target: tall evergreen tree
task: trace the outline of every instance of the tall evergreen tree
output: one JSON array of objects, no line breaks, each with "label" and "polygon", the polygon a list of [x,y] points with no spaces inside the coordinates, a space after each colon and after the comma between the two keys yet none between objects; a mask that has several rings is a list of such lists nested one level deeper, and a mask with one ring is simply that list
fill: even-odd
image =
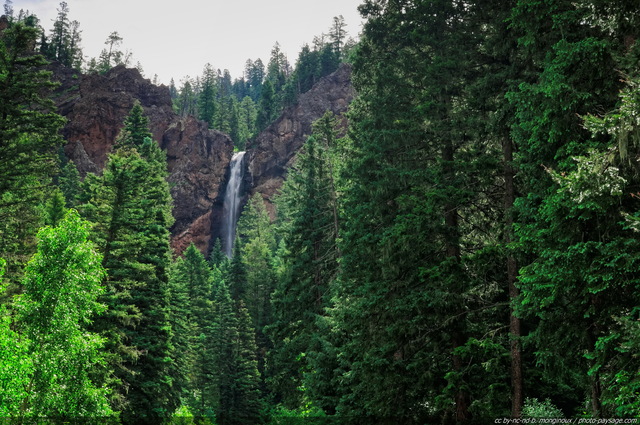
[{"label": "tall evergreen tree", "polygon": [[173,264],[170,272],[168,296],[169,302],[169,320],[173,334],[172,343],[172,362],[169,369],[173,390],[180,399],[182,405],[193,406],[195,397],[191,390],[191,382],[195,365],[193,346],[193,337],[195,333],[195,326],[191,319],[191,301],[189,297],[188,279],[184,272],[186,267],[184,258],[178,257]]},{"label": "tall evergreen tree", "polygon": [[129,114],[125,119],[124,126],[116,141],[117,149],[128,148],[137,148],[139,151],[145,143],[145,139],[151,139],[153,136],[149,129],[149,120],[145,114],[140,102],[136,100]]},{"label": "tall evergreen tree", "polygon": [[120,138],[115,153],[111,155],[102,176],[85,180],[87,202],[83,207],[85,213],[94,224],[94,238],[104,254],[104,265],[107,271],[105,301],[109,308],[104,320],[97,322],[97,327],[109,340],[110,360],[118,380],[117,391],[125,405],[117,407],[123,410],[123,419],[127,422],[142,422],[155,423],[178,405],[177,395],[171,391],[169,372],[171,334],[168,313],[168,271],[170,263],[169,228],[173,221],[171,214],[171,199],[167,182],[166,157],[157,144],[146,136],[139,146],[136,112],[139,108],[134,107]]},{"label": "tall evergreen tree", "polygon": [[262,131],[272,122],[276,115],[278,110],[278,104],[274,87],[271,81],[267,80],[262,87],[260,100],[258,106],[258,111],[256,123],[256,127],[258,131]]},{"label": "tall evergreen tree", "polygon": [[50,80],[50,73],[42,70],[46,62],[41,55],[34,54],[33,47],[37,34],[36,28],[29,26],[30,20],[8,22],[8,27],[0,32],[0,159],[0,214],[0,256],[7,261],[6,279],[17,284],[21,266],[35,250],[35,233],[42,222],[38,206],[45,196],[45,190],[57,170],[56,152],[62,141],[59,131],[65,121],[55,111],[54,103],[45,96],[54,85]]},{"label": "tall evergreen tree", "polygon": [[229,290],[232,299],[237,303],[242,300],[246,300],[247,294],[247,272],[243,258],[243,253],[236,237],[236,240],[234,244],[233,255],[230,260],[229,267],[226,271],[226,276],[225,280],[228,282]]},{"label": "tall evergreen tree", "polygon": [[333,22],[329,34],[333,48],[339,60],[343,58],[343,53],[345,42],[347,35],[346,27],[347,25],[343,16],[339,14],[339,16],[333,18]]},{"label": "tall evergreen tree", "polygon": [[58,177],[58,186],[64,195],[67,207],[77,207],[81,194],[81,182],[78,170],[74,162],[69,159],[66,164],[62,168],[59,176]]},{"label": "tall evergreen tree", "polygon": [[247,82],[248,90],[248,94],[254,102],[258,102],[262,95],[262,87],[265,76],[265,68],[261,58],[254,61],[249,59],[246,63],[245,68],[245,78]]},{"label": "tall evergreen tree", "polygon": [[53,25],[48,43],[41,42],[41,51],[48,59],[57,61],[66,66],[80,69],[83,59],[82,51],[80,46],[81,38],[81,32],[79,28],[80,25],[78,21],[70,21],[69,16],[70,10],[66,1],[62,1],[57,9],[58,13]]},{"label": "tall evergreen tree", "polygon": [[257,351],[253,322],[244,302],[240,302],[235,312],[237,327],[237,339],[233,341],[233,380],[229,402],[229,410],[226,417],[221,423],[226,424],[248,425],[261,423],[261,416],[263,406],[259,386],[260,380],[256,355]]},{"label": "tall evergreen tree", "polygon": [[211,129],[215,124],[214,120],[217,113],[217,101],[216,101],[218,89],[218,85],[217,76],[211,64],[207,64],[204,69],[202,79],[202,86],[198,96],[198,118],[208,123]]},{"label": "tall evergreen tree", "polygon": [[188,76],[183,82],[180,90],[175,108],[177,113],[182,116],[196,116],[196,96],[191,82]]},{"label": "tall evergreen tree", "polygon": [[[300,388],[304,388],[303,375],[310,370],[308,361],[314,352],[322,352],[318,324],[329,305],[330,285],[335,278],[337,267],[337,251],[333,203],[335,199],[332,192],[326,149],[318,142],[319,136],[314,134],[307,141],[295,167],[289,174],[278,203],[278,212],[283,220],[280,231],[287,249],[282,271],[273,294],[273,323],[267,329],[274,346],[270,354],[270,376],[279,399],[289,408],[294,409],[302,405]],[[333,406],[320,406],[328,410],[335,409],[335,399]]]},{"label": "tall evergreen tree", "polygon": [[180,323],[184,333],[178,334],[178,328],[174,330],[176,344],[180,340],[182,348],[176,347],[174,363],[183,363],[184,372],[180,376],[183,381],[183,398],[195,415],[200,416],[210,415],[215,409],[215,392],[211,391],[215,384],[213,377],[216,373],[214,366],[210,344],[213,338],[211,334],[212,306],[213,291],[212,286],[213,276],[210,268],[200,251],[192,243],[185,252],[184,259],[180,258],[175,264],[171,281],[171,285],[176,295],[176,303],[171,303],[175,311],[173,322]]},{"label": "tall evergreen tree", "polygon": [[[514,115],[511,133],[516,151],[514,162],[518,170],[517,180],[524,195],[516,203],[516,237],[523,259],[522,296],[526,304],[539,306],[546,301],[540,289],[555,279],[556,273],[566,278],[558,286],[554,304],[567,306],[563,314],[574,319],[560,321],[548,328],[549,322],[535,314],[526,316],[534,329],[525,340],[535,348],[537,364],[545,364],[545,369],[531,370],[535,380],[546,384],[534,386],[539,398],[550,397],[569,411],[578,408],[585,398],[591,401],[592,415],[602,415],[600,379],[596,371],[588,378],[585,372],[593,363],[582,356],[581,352],[593,352],[600,324],[595,316],[583,318],[583,301],[566,304],[565,291],[586,290],[589,286],[580,276],[580,269],[585,270],[580,253],[572,250],[578,248],[577,240],[584,242],[583,248],[606,245],[606,240],[596,236],[601,224],[596,225],[585,217],[580,226],[567,215],[563,217],[568,200],[549,169],[572,176],[585,164],[574,159],[585,156],[589,150],[601,147],[602,139],[591,138],[578,116],[603,108],[612,108],[619,87],[615,79],[608,78],[616,67],[611,34],[615,34],[614,26],[605,31],[593,25],[593,6],[599,2],[575,3],[559,0],[538,4],[517,1],[512,10],[511,26],[519,35],[518,42],[524,69],[523,82],[507,93]],[[560,258],[577,268],[569,266],[553,271],[549,267]],[[561,356],[555,350],[570,335],[571,343]],[[560,323],[571,325],[559,333]],[[567,394],[564,388],[579,388]],[[539,281],[540,286],[534,285],[532,279]]]},{"label": "tall evergreen tree", "polygon": [[[354,65],[354,83],[359,96],[352,106],[350,135],[352,143],[343,175],[347,179],[344,210],[349,211],[344,224],[341,269],[336,307],[332,311],[338,330],[349,335],[341,349],[343,395],[338,409],[342,414],[381,417],[402,417],[406,422],[436,420],[432,415],[450,422],[469,422],[473,414],[487,416],[503,414],[506,398],[503,393],[486,394],[486,382],[504,379],[481,367],[482,358],[488,361],[504,351],[504,346],[485,339],[487,328],[476,324],[496,302],[497,281],[493,278],[490,235],[492,210],[486,191],[494,182],[497,164],[494,140],[481,137],[478,113],[469,102],[468,83],[475,80],[474,46],[483,24],[478,19],[479,4],[443,1],[417,2],[402,1],[384,2],[366,1],[360,10],[368,20]],[[472,403],[486,395],[492,398],[492,402]],[[481,254],[489,257],[486,266],[479,262]]]},{"label": "tall evergreen tree", "polygon": [[276,277],[276,272],[274,268],[274,258],[276,247],[276,241],[270,218],[267,212],[261,194],[255,194],[249,201],[242,214],[238,223],[238,230],[240,246],[246,272],[247,288],[245,300],[255,331],[258,350],[258,368],[263,377],[265,373],[265,354],[271,347],[271,343],[265,332],[265,327],[271,324],[271,295],[275,287]]},{"label": "tall evergreen tree", "polygon": [[215,384],[213,388],[214,394],[213,402],[215,406],[215,414],[218,422],[222,425],[232,422],[231,412],[233,407],[234,365],[234,355],[233,342],[238,339],[237,324],[232,300],[226,283],[221,279],[214,283],[214,299],[211,324],[211,337],[208,347],[212,350],[215,368]]}]

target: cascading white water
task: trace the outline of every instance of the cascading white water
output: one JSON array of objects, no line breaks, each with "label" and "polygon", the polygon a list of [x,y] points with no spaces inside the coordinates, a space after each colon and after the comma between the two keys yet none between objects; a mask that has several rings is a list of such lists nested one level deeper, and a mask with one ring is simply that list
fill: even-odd
[{"label": "cascading white water", "polygon": [[243,159],[246,152],[239,152],[234,154],[230,163],[230,175],[225,194],[223,205],[223,214],[221,230],[221,235],[224,249],[227,257],[232,258],[233,247],[236,231],[236,225],[240,211],[241,195],[240,193],[241,185],[244,175]]}]

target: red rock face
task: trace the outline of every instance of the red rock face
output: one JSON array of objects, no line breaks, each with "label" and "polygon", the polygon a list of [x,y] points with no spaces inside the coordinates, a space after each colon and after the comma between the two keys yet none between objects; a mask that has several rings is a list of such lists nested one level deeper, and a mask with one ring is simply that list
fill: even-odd
[{"label": "red rock face", "polygon": [[172,246],[179,255],[192,241],[204,253],[210,248],[212,234],[222,202],[220,191],[233,150],[232,142],[229,137],[219,132],[208,129],[206,124],[191,117],[180,117],[174,113],[168,87],[156,86],[142,77],[138,71],[120,66],[114,68],[105,75],[83,75],[63,67],[51,65],[54,76],[61,84],[54,96],[60,112],[68,121],[62,133],[68,142],[65,148],[66,155],[73,160],[83,176],[89,172],[100,173],[126,118],[136,100],[140,101],[150,121],[150,129],[155,139],[167,153],[169,177],[174,204],[173,213],[176,221],[172,229]]},{"label": "red rock face", "polygon": [[266,207],[273,219],[275,212],[272,203],[272,198],[278,191],[282,185],[286,171],[292,164],[298,151],[312,132],[312,123],[320,118],[329,110],[343,119],[344,129],[347,123],[343,116],[355,94],[351,82],[351,67],[343,64],[336,72],[322,79],[309,91],[301,95],[297,104],[285,110],[281,117],[264,130],[256,139],[253,148],[249,153],[248,165],[251,193],[260,193],[264,198]]}]

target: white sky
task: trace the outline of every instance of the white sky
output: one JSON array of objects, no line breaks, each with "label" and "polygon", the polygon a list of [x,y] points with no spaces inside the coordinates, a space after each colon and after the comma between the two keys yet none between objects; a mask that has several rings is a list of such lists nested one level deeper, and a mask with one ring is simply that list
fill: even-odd
[{"label": "white sky", "polygon": [[[178,86],[183,76],[199,76],[207,62],[220,69],[228,69],[234,79],[242,76],[246,60],[261,58],[266,66],[273,46],[277,40],[293,66],[304,43],[311,44],[314,36],[328,32],[334,16],[343,15],[349,36],[356,38],[361,29],[362,21],[356,9],[362,0],[103,0],[66,0],[70,10],[69,20],[79,20],[82,33],[82,47],[85,58],[98,57],[108,35],[116,30],[123,39],[122,50],[130,50],[133,54],[133,66],[139,60],[148,79],[158,74],[159,82],[167,84],[173,76]],[[48,33],[52,26],[60,0],[13,0],[14,12],[24,9],[36,14]]]}]

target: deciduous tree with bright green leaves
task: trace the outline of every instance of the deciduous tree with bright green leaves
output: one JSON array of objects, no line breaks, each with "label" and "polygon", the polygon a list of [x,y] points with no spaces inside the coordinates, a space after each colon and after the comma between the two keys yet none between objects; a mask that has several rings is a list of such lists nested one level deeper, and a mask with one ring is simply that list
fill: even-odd
[{"label": "deciduous tree with bright green leaves", "polygon": [[[19,417],[24,414],[24,409],[31,394],[27,391],[34,372],[33,360],[29,353],[29,342],[24,335],[15,331],[15,317],[4,302],[0,307],[0,357],[2,361],[0,365],[0,416],[5,417]],[[0,294],[4,297],[8,285],[1,280],[4,274],[6,262],[0,258]]]},{"label": "deciduous tree with bright green leaves", "polygon": [[75,210],[70,210],[57,227],[45,227],[38,232],[38,250],[27,266],[24,279],[24,293],[18,303],[21,324],[28,342],[28,353],[33,371],[26,387],[28,397],[21,407],[20,416],[79,418],[105,417],[113,414],[108,402],[108,389],[103,385],[92,380],[92,369],[104,367],[103,338],[88,329],[95,316],[104,312],[107,307],[98,301],[104,291],[102,280],[105,273],[101,263],[102,258],[89,238],[88,225]]}]

